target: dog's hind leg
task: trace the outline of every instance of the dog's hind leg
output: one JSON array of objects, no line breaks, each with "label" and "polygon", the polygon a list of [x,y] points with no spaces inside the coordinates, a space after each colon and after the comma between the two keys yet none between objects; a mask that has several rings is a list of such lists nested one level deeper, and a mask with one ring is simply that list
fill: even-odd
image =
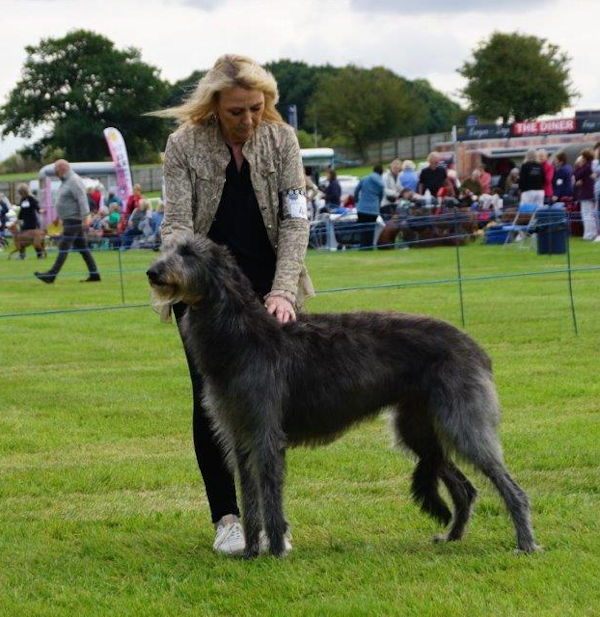
[{"label": "dog's hind leg", "polygon": [[477,491],[466,476],[461,471],[451,460],[446,459],[441,468],[440,472],[440,476],[446,487],[452,499],[455,509],[454,516],[451,527],[446,534],[435,536],[433,540],[439,542],[446,541],[453,541],[460,540],[462,537],[470,516],[472,507],[477,495]]},{"label": "dog's hind leg", "polygon": [[532,528],[529,499],[527,495],[511,476],[505,467],[501,459],[493,459],[489,459],[473,461],[490,479],[501,495],[512,518],[516,533],[518,550],[530,554],[538,548],[535,542]]},{"label": "dog's hind leg", "polygon": [[403,405],[397,412],[395,419],[395,429],[398,440],[415,453],[419,459],[416,467],[413,473],[411,490],[413,498],[420,506],[422,510],[446,526],[450,522],[452,515],[448,507],[440,495],[438,489],[438,481],[444,462],[444,452],[431,423],[424,410],[415,412]]},{"label": "dog's hind leg", "polygon": [[259,555],[259,536],[262,524],[259,492],[254,473],[251,464],[249,455],[238,448],[236,450],[236,462],[239,475],[242,497],[242,514],[246,546],[244,557],[250,559]]},{"label": "dog's hind leg", "polygon": [[499,408],[496,391],[491,378],[479,375],[479,379],[474,375],[472,393],[466,400],[456,396],[452,398],[447,413],[439,413],[439,429],[445,432],[457,451],[485,474],[497,488],[505,503],[513,522],[516,532],[518,550],[529,553],[536,550],[531,521],[529,500],[526,494],[510,475],[505,467],[497,430],[499,415]]}]

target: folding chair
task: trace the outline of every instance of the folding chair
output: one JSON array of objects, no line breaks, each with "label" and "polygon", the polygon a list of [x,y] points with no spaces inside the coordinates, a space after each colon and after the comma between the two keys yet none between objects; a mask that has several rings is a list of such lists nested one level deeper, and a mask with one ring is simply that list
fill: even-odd
[{"label": "folding chair", "polygon": [[524,249],[526,245],[530,246],[535,233],[535,217],[538,206],[538,204],[524,203],[519,205],[518,209],[513,222],[502,226],[502,229],[506,234],[504,246],[514,241],[519,234],[523,234],[523,238],[519,245]]}]

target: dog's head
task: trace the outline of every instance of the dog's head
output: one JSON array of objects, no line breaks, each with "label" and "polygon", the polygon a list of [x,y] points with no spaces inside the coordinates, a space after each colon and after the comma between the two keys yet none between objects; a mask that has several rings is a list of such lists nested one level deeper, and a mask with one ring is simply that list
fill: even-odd
[{"label": "dog's head", "polygon": [[201,301],[203,297],[207,296],[219,281],[232,266],[232,258],[227,249],[216,244],[207,238],[191,234],[187,234],[172,242],[160,258],[153,263],[146,273],[154,296],[158,304],[163,303],[173,304],[181,301],[188,305],[194,305]]}]

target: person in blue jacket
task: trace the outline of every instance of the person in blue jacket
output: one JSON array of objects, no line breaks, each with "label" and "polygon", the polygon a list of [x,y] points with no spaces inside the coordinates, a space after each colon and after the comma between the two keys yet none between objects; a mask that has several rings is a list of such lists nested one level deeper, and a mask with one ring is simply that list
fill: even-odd
[{"label": "person in blue jacket", "polygon": [[554,196],[559,201],[565,197],[573,197],[573,169],[567,162],[567,158],[565,153],[561,151],[556,154],[554,158],[556,167],[553,179],[553,190]]},{"label": "person in blue jacket", "polygon": [[372,249],[374,244],[374,236],[375,222],[380,212],[380,204],[384,194],[383,169],[382,165],[375,165],[372,173],[361,179],[355,190],[354,195],[358,217],[358,222],[363,230],[361,234],[360,246],[361,250],[365,250]]}]

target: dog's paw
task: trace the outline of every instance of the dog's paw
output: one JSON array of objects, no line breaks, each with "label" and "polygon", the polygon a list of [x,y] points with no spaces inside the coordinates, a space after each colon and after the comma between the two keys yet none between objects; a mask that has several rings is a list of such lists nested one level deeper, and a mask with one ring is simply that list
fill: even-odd
[{"label": "dog's paw", "polygon": [[534,543],[533,544],[521,547],[519,547],[514,551],[515,555],[530,555],[539,552],[539,553],[544,552],[543,547]]},{"label": "dog's paw", "polygon": [[449,532],[442,534],[437,534],[431,539],[435,543],[445,543],[459,541],[462,537],[456,537]]}]

